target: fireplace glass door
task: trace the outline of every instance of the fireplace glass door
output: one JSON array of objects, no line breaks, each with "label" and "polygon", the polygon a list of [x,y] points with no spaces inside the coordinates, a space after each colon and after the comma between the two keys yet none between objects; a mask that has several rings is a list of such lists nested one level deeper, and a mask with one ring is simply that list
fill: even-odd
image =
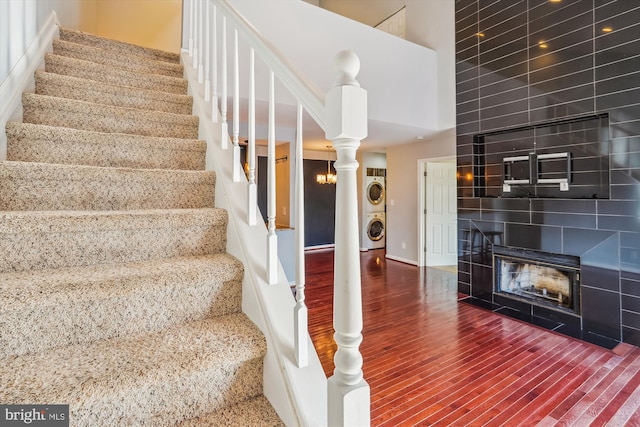
[{"label": "fireplace glass door", "polygon": [[494,286],[495,292],[508,296],[526,300],[530,303],[579,314],[579,281],[580,277],[579,260],[567,256],[501,247],[494,247]]}]

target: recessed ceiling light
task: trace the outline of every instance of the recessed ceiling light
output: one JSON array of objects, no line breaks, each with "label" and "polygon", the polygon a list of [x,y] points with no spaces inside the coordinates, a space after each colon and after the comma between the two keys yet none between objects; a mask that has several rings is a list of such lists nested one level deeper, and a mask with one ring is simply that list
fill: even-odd
[{"label": "recessed ceiling light", "polygon": [[563,0],[549,0],[550,3],[558,3],[562,1]]},{"label": "recessed ceiling light", "polygon": [[603,27],[602,30],[602,32],[609,33],[607,32],[611,32],[613,31],[612,27]]},{"label": "recessed ceiling light", "polygon": [[545,49],[543,48],[548,48],[548,44],[544,41],[539,41],[539,47]]},{"label": "recessed ceiling light", "polygon": [[482,32],[478,32],[476,35],[479,37],[483,37],[486,35]]}]

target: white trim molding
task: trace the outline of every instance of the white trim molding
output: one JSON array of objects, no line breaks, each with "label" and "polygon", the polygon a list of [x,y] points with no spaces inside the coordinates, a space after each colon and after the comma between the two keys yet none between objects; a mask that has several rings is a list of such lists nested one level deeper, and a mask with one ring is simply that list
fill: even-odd
[{"label": "white trim molding", "polygon": [[[44,56],[46,52],[50,51],[53,38],[58,34],[58,20],[56,12],[52,11],[47,20],[37,35],[0,85],[0,97],[3,101],[0,105],[0,127],[4,130],[7,121],[22,121],[22,93],[35,90],[34,72],[44,66]],[[6,134],[3,130],[0,134],[0,160],[6,160],[7,152],[7,139]]]}]

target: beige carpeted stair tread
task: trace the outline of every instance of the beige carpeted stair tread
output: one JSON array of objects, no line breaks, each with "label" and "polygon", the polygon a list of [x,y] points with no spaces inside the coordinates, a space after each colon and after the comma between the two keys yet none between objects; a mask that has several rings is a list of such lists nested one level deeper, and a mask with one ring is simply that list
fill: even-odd
[{"label": "beige carpeted stair tread", "polygon": [[152,60],[136,56],[93,47],[88,45],[75,43],[58,39],[54,39],[52,43],[53,47],[53,53],[57,54],[85,60],[126,70],[141,74],[156,74],[174,77],[183,77],[184,71],[181,64]]},{"label": "beige carpeted stair tread", "polygon": [[24,93],[22,97],[23,105],[23,118],[25,122],[103,132],[112,132],[134,134],[147,136],[168,137],[198,139],[198,126],[199,120],[197,116],[182,115],[162,112],[148,111],[121,107],[117,107],[29,93]]},{"label": "beige carpeted stair tread", "polygon": [[42,402],[69,403],[71,424],[77,426],[158,426],[173,425],[179,421],[201,415],[261,394],[262,384],[254,379],[262,377],[262,360],[266,350],[265,338],[244,314],[240,313],[184,324],[140,337],[128,339],[110,339],[87,344],[49,350],[45,352],[2,359],[0,366],[0,376],[3,380],[3,386],[0,390],[0,401],[7,404]]},{"label": "beige carpeted stair tread", "polygon": [[192,114],[192,96],[167,93],[107,84],[75,77],[41,71],[35,71],[35,90],[37,94],[60,97],[108,105],[148,110],[162,111],[177,114]]},{"label": "beige carpeted stair tread", "polygon": [[187,81],[182,78],[173,77],[155,74],[138,74],[133,72],[88,61],[64,56],[51,53],[45,54],[45,71],[60,74],[122,86],[127,86],[150,90],[167,92],[186,95],[188,91]]},{"label": "beige carpeted stair tread", "polygon": [[55,347],[89,342],[95,340],[155,331],[183,322],[240,312],[243,266],[237,259],[225,253],[204,256],[163,259],[131,263],[17,272],[0,274],[0,316],[3,332],[0,336],[0,357],[31,353]]},{"label": "beige carpeted stair tread", "polygon": [[267,399],[263,396],[258,396],[235,405],[223,408],[218,411],[188,420],[178,425],[178,427],[210,427],[214,426],[237,427],[280,427],[285,425],[281,420]]},{"label": "beige carpeted stair tread", "polygon": [[171,62],[176,63],[180,63],[180,58],[179,53],[169,52],[162,50],[140,46],[124,42],[102,37],[72,29],[63,27],[59,27],[59,31],[60,39],[76,43],[88,45],[113,51],[131,54],[155,60]]},{"label": "beige carpeted stair tread", "polygon": [[88,210],[93,211],[116,210],[200,208],[214,208],[215,175],[214,171],[193,171],[158,169],[108,168],[101,167],[27,162],[8,162],[0,162],[0,210],[14,211]]},{"label": "beige carpeted stair tread", "polygon": [[90,166],[159,169],[203,170],[205,165],[206,144],[203,140],[171,138],[150,137],[126,134],[117,134],[89,131],[27,123],[8,122],[6,126],[7,140],[7,159],[13,161],[27,161],[31,162],[84,165]]},{"label": "beige carpeted stair tread", "polygon": [[88,211],[68,211],[0,212],[0,272],[5,272],[82,266],[210,254],[224,252],[226,248],[227,211],[217,208],[203,209],[145,210],[92,212]]}]

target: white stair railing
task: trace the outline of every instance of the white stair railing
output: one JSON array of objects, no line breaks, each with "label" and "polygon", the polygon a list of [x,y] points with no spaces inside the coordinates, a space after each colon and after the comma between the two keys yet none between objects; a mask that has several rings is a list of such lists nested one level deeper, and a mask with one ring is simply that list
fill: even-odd
[{"label": "white stair railing", "polygon": [[[338,348],[334,358],[335,370],[327,385],[327,419],[330,426],[370,425],[370,389],[363,377],[363,360],[359,350],[362,339],[362,302],[359,257],[356,173],[357,168],[356,153],[361,141],[367,135],[367,95],[356,80],[360,65],[355,52],[341,51],[336,58],[336,83],[325,95],[302,78],[281,54],[226,0],[188,0],[190,17],[185,21],[196,28],[189,28],[189,55],[201,83],[203,71],[202,50],[207,51],[204,68],[208,67],[208,60],[212,58],[211,104],[212,116],[216,116],[218,98],[222,123],[221,148],[228,149],[227,100],[227,24],[233,33],[232,71],[233,75],[232,102],[233,119],[231,169],[234,182],[243,182],[239,145],[239,36],[249,47],[249,80],[248,143],[247,160],[249,171],[247,186],[249,204],[247,216],[248,225],[257,223],[251,212],[257,210],[255,192],[255,89],[254,54],[267,66],[269,76],[268,123],[267,242],[265,265],[265,281],[270,285],[278,282],[277,239],[275,232],[275,94],[274,81],[276,77],[297,100],[296,165],[295,183],[296,193],[296,304],[293,311],[295,353],[296,365],[301,369],[308,363],[308,344],[307,309],[305,305],[303,184],[302,163],[302,119],[303,109],[325,132],[326,138],[332,141],[337,154],[336,215],[334,294],[334,337]],[[215,19],[209,23],[211,6]]]}]

